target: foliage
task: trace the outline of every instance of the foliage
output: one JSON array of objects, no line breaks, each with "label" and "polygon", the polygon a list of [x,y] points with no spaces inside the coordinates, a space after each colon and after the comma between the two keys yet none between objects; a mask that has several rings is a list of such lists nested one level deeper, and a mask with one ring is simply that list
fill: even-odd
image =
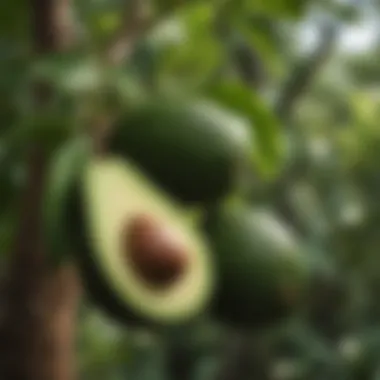
[{"label": "foliage", "polygon": [[[298,88],[296,103],[289,105],[289,117],[283,118],[277,111],[288,77],[303,81],[296,72],[304,62],[304,53],[297,48],[304,31],[298,27],[315,15],[321,29],[328,18],[339,30],[366,18],[365,8],[332,0],[278,1],[153,1],[152,24],[138,39],[131,55],[119,68],[112,67],[105,62],[104,52],[124,23],[125,2],[116,0],[76,1],[73,11],[79,36],[78,46],[70,52],[37,58],[31,55],[30,14],[26,0],[11,1],[0,4],[0,205],[0,260],[4,269],[17,223],[21,196],[26,184],[27,153],[31,143],[37,141],[50,155],[86,132],[94,132],[95,120],[112,117],[132,106],[134,101],[151,93],[186,94],[212,99],[222,107],[238,113],[251,123],[255,147],[252,153],[255,169],[249,179],[252,203],[269,205],[278,211],[301,235],[308,252],[318,260],[326,259],[329,274],[322,278],[314,304],[307,303],[293,319],[262,333],[263,339],[252,338],[252,365],[240,378],[261,378],[258,369],[264,367],[265,375],[272,380],[335,379],[375,379],[379,369],[375,359],[379,349],[378,327],[380,314],[377,298],[380,282],[378,225],[380,221],[379,193],[380,183],[378,164],[380,145],[378,81],[380,77],[379,47],[356,54],[335,49],[323,67],[316,65],[307,74],[308,86]],[[150,332],[113,325],[91,305],[85,305],[79,317],[78,355],[81,379],[121,379],[129,376],[137,380],[174,379],[171,356],[182,354],[182,369],[192,373],[194,380],[218,378],[230,356],[219,351],[223,340],[230,340],[230,331],[207,321],[190,330]],[[48,82],[54,90],[54,95],[43,114],[35,112],[32,87],[36,80]],[[380,18],[380,6],[370,5],[373,16]],[[265,359],[257,359],[257,352],[263,353]],[[181,336],[180,342],[172,336]]]}]

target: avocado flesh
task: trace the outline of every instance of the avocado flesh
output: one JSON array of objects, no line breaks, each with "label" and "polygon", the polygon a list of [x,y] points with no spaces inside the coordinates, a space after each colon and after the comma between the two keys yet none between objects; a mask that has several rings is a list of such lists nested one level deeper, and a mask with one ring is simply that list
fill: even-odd
[{"label": "avocado flesh", "polygon": [[235,205],[231,207],[222,207],[210,213],[205,226],[215,256],[217,269],[219,274],[219,287],[215,297],[214,310],[215,316],[221,321],[233,325],[250,328],[258,328],[275,322],[289,315],[301,299],[305,282],[308,272],[305,259],[295,237],[276,219],[275,215],[267,210],[259,210],[251,209],[249,205]]},{"label": "avocado flesh", "polygon": [[[87,228],[85,234],[89,243],[86,257],[90,259],[90,273],[85,274],[93,284],[98,280],[97,289],[102,288],[103,297],[112,299],[114,314],[123,314],[122,319],[143,319],[157,323],[174,324],[187,320],[201,313],[206,306],[212,294],[214,277],[207,245],[187,220],[187,216],[177,207],[168,200],[166,196],[128,162],[115,156],[106,158],[94,158],[85,168],[80,191],[83,204],[83,220]],[[185,239],[190,257],[190,262],[186,272],[182,278],[168,289],[153,289],[145,284],[134,270],[132,265],[128,265],[128,251],[120,245],[120,238],[125,221],[141,213],[148,214],[179,231]]]},{"label": "avocado flesh", "polygon": [[233,114],[221,109],[213,103],[199,100],[195,101],[181,99],[175,100],[164,97],[157,99],[150,99],[130,110],[119,121],[114,136],[110,140],[110,150],[130,158],[169,193],[180,201],[187,204],[199,204],[213,202],[223,198],[230,192],[240,187],[243,180],[243,172],[250,163],[252,140],[250,126],[242,119]]}]

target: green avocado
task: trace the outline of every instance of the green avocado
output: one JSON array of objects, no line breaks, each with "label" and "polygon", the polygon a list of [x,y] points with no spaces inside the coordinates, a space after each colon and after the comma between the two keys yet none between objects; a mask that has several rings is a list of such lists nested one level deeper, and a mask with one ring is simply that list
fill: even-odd
[{"label": "green avocado", "polygon": [[180,209],[161,189],[156,186],[131,163],[119,156],[106,156],[102,158],[91,158],[84,169],[82,177],[71,203],[72,217],[72,236],[78,247],[78,260],[84,282],[93,301],[110,316],[121,323],[148,324],[154,326],[175,325],[189,322],[201,314],[206,309],[213,294],[214,284],[214,268],[206,239],[197,230],[192,220],[193,216]]},{"label": "green avocado", "polygon": [[224,197],[228,193],[238,188],[244,179],[244,171],[249,164],[252,140],[251,131],[245,120],[220,108],[216,104],[200,100],[195,101],[175,100],[164,97],[147,100],[133,107],[116,123],[115,134],[110,140],[109,148],[111,152],[115,152],[131,159],[144,171],[169,193],[180,201],[189,204],[199,204],[213,202]]},{"label": "green avocado", "polygon": [[236,204],[220,206],[209,212],[204,227],[210,241],[210,245],[214,252],[219,278],[218,286],[213,307],[215,316],[222,322],[235,326],[246,328],[257,328],[268,325],[288,316],[302,300],[305,281],[308,277],[308,267],[300,245],[295,237],[276,217],[271,211],[264,209],[252,209],[249,205]]}]

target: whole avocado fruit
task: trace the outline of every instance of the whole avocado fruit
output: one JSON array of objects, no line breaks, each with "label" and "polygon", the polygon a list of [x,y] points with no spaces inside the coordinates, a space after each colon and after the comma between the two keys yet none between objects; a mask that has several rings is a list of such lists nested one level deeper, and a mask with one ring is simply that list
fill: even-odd
[{"label": "whole avocado fruit", "polygon": [[239,205],[219,207],[209,211],[204,227],[214,254],[219,278],[213,308],[215,317],[223,323],[234,326],[251,329],[266,327],[290,315],[303,299],[304,294],[303,290],[308,277],[308,266],[297,238],[276,217],[269,209],[255,209],[248,205]]},{"label": "whole avocado fruit", "polygon": [[175,325],[189,322],[198,318],[208,306],[214,290],[214,267],[206,239],[186,212],[175,204],[172,199],[146,177],[130,162],[119,156],[93,157],[86,162],[70,201],[70,235],[76,249],[75,256],[87,294],[96,306],[112,319],[124,325],[144,325],[153,327]]},{"label": "whole avocado fruit", "polygon": [[185,204],[202,204],[217,201],[236,189],[244,182],[245,170],[250,163],[252,139],[250,126],[241,118],[208,101],[198,100],[194,101],[183,98],[173,100],[165,96],[161,98],[148,99],[134,106],[123,115],[116,124],[115,132],[109,141],[109,150],[133,160],[140,168],[173,197]]}]

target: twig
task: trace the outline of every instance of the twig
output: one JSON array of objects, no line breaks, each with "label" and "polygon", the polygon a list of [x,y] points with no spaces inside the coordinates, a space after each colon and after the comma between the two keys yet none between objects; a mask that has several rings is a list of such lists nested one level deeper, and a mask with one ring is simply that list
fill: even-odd
[{"label": "twig", "polygon": [[152,12],[149,1],[145,0],[133,0],[125,7],[122,26],[116,33],[110,42],[106,49],[105,56],[107,61],[112,64],[118,64],[130,57],[137,39],[149,29],[153,23]]},{"label": "twig", "polygon": [[338,31],[337,26],[328,24],[322,31],[322,36],[321,43],[313,53],[303,61],[297,64],[293,69],[279,97],[276,107],[276,112],[282,120],[287,121],[291,116],[298,100],[310,86],[322,67],[329,57],[334,47]]},{"label": "twig", "polygon": [[[279,97],[275,107],[275,111],[281,120],[286,124],[292,119],[298,100],[305,94],[332,53],[339,30],[335,25],[327,24],[322,31],[322,38],[320,44],[310,56],[305,59],[294,68]],[[287,195],[290,190],[289,187],[297,177],[303,173],[305,168],[292,164],[281,176],[273,186],[274,193],[278,195],[276,202],[277,208],[283,217],[299,231],[303,234],[307,232],[306,226],[296,217],[288,204],[288,200]]]}]

